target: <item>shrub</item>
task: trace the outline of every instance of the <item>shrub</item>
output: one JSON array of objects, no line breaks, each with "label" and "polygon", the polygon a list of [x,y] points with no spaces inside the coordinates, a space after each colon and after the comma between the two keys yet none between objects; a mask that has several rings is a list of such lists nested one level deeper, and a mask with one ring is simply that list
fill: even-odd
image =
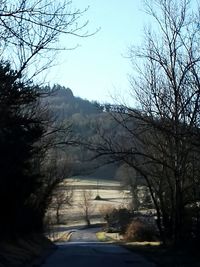
[{"label": "shrub", "polygon": [[150,224],[147,223],[147,222],[140,220],[142,219],[136,218],[138,219],[134,219],[128,226],[125,233],[124,238],[127,241],[155,241],[156,239],[156,235],[157,235],[155,227]]},{"label": "shrub", "polygon": [[111,212],[106,214],[104,218],[106,220],[107,224],[107,231],[110,232],[117,232],[124,233],[126,229],[128,224],[129,224],[133,217],[133,212],[132,212],[125,208],[120,208],[118,209],[116,208],[111,211]]}]

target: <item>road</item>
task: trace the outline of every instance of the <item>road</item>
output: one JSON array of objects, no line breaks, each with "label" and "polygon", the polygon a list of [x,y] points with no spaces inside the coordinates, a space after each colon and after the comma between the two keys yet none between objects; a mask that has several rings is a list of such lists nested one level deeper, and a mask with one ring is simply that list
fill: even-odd
[{"label": "road", "polygon": [[128,266],[141,267],[155,267],[155,265],[146,261],[144,258],[135,253],[133,253],[122,247],[118,245],[99,242],[96,239],[95,233],[95,229],[89,230],[81,230],[73,232],[70,242],[62,243],[58,244],[56,250],[45,261],[40,267],[101,267],[124,267]]},{"label": "road", "polygon": [[84,242],[98,242],[96,235],[96,231],[97,232],[101,230],[101,228],[86,228],[88,229],[76,230],[72,233],[70,240],[70,243],[75,242],[79,242],[77,243]]}]

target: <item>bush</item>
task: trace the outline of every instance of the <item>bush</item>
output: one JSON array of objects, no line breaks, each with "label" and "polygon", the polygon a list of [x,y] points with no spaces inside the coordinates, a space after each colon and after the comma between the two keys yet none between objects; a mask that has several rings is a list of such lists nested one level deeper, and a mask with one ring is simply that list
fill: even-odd
[{"label": "bush", "polygon": [[147,223],[147,222],[140,220],[142,219],[136,218],[138,219],[134,219],[128,226],[125,233],[124,238],[127,241],[140,241],[138,242],[145,241],[154,241],[158,238],[156,238],[157,235],[155,227],[150,224]]},{"label": "bush", "polygon": [[129,224],[133,217],[133,212],[132,212],[125,208],[121,208],[117,209],[116,208],[114,209],[105,215],[104,219],[106,220],[107,224],[107,231],[110,232],[115,232],[124,233],[126,229],[128,224]]}]

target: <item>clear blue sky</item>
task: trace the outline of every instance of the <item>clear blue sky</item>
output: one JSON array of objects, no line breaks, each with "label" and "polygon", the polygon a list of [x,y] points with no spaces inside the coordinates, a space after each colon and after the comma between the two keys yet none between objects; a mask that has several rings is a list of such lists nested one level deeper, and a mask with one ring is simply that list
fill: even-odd
[{"label": "clear blue sky", "polygon": [[110,94],[114,96],[116,92],[120,92],[122,95],[129,90],[128,73],[131,73],[131,67],[130,60],[126,58],[128,47],[133,44],[138,44],[142,41],[145,14],[142,10],[142,0],[74,0],[72,4],[81,9],[85,7],[90,6],[89,10],[84,15],[85,20],[89,20],[88,30],[92,32],[101,26],[101,29],[98,33],[91,37],[81,39],[75,38],[66,38],[61,40],[65,45],[70,47],[78,43],[80,46],[75,50],[62,53],[58,58],[59,64],[51,70],[47,79],[54,83],[58,83],[64,86],[71,88],[75,95],[90,100],[96,100],[102,102],[111,102]]}]

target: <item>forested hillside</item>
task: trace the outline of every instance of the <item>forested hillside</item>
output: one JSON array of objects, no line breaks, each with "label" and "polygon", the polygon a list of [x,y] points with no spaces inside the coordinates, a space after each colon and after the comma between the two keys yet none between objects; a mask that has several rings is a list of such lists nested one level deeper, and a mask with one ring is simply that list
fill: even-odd
[{"label": "forested hillside", "polygon": [[[52,87],[45,87],[44,91],[49,93],[50,96],[44,97],[43,101],[47,105],[52,117],[58,122],[68,127],[69,126],[71,130],[72,139],[78,140],[97,138],[99,124],[103,121],[107,128],[111,131],[113,123],[109,115],[106,111],[110,105],[108,104],[101,104],[96,101],[93,102],[74,96],[72,90],[63,86],[55,85]],[[117,170],[119,164],[103,164],[102,160],[92,160],[93,156],[92,152],[79,145],[73,145],[64,149],[66,153],[62,154],[66,159],[62,159],[68,166],[70,175],[75,176],[84,176],[105,179],[115,179]]]},{"label": "forested hillside", "polygon": [[64,119],[68,119],[72,117],[76,117],[75,113],[76,114],[80,114],[81,116],[85,116],[90,115],[99,114],[102,112],[101,105],[97,102],[91,102],[82,98],[74,96],[72,90],[63,86],[57,85],[52,86],[54,87],[45,87],[44,90],[52,92],[48,98],[46,99],[50,106],[51,110],[53,110],[54,114],[58,116],[59,118]]}]

